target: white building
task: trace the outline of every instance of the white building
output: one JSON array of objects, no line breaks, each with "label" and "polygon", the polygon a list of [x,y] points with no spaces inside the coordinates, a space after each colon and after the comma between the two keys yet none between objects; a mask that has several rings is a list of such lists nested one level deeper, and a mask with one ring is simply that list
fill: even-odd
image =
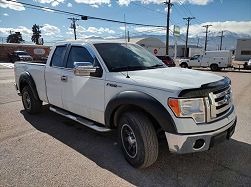
[{"label": "white building", "polygon": [[[204,53],[204,49],[203,51],[202,47],[199,47],[195,45],[188,45],[188,57],[191,57],[198,54],[200,55]],[[183,57],[184,57],[185,49],[185,45],[177,45],[177,56],[178,58]],[[174,55],[175,47],[174,45],[170,45],[169,48],[169,56],[173,57]]]},{"label": "white building", "polygon": [[[147,37],[149,38],[131,38],[129,42],[137,44],[145,48],[150,52],[156,56],[165,56],[166,52],[166,47],[165,43],[160,40],[160,39],[152,37]],[[197,54],[203,54],[204,50],[202,48],[195,45],[188,45],[188,56],[191,57]],[[177,45],[177,57],[183,57],[184,55],[185,45]],[[169,48],[169,56],[174,57],[174,45],[170,45]],[[119,39],[118,40],[122,41],[125,39]]]},{"label": "white building", "polygon": [[247,38],[249,39],[238,39],[237,42],[235,54],[235,60],[247,60],[251,59],[251,38]]},{"label": "white building", "polygon": [[148,38],[131,38],[130,41],[131,43],[135,43],[145,48],[150,52],[156,56],[164,56],[165,54],[166,46],[165,48],[165,43],[158,39],[156,38],[150,37]]}]

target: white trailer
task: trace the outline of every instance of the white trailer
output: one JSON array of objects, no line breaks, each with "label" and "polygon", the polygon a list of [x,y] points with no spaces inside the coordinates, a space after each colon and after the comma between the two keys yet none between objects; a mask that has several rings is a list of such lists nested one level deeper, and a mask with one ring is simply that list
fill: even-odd
[{"label": "white trailer", "polygon": [[181,59],[179,62],[180,66],[183,67],[210,67],[212,71],[215,71],[223,68],[232,67],[232,52],[227,50],[223,50],[221,51],[207,51],[202,55],[195,55],[192,57],[188,59]]}]

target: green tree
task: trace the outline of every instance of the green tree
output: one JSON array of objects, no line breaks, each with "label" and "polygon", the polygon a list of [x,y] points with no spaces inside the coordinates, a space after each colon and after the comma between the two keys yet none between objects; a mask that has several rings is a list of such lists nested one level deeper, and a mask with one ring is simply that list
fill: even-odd
[{"label": "green tree", "polygon": [[34,42],[36,44],[41,44],[39,41],[40,36],[41,38],[41,33],[40,26],[35,24],[35,25],[32,26],[32,30],[33,34],[31,38],[32,42]]},{"label": "green tree", "polygon": [[7,43],[20,43],[24,42],[24,41],[20,32],[16,32],[14,33],[10,33],[9,37],[8,35],[6,42],[7,40]]}]

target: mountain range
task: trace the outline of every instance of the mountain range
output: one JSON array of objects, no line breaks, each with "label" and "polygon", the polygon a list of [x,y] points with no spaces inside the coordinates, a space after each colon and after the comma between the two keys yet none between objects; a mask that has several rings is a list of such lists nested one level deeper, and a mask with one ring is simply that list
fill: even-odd
[{"label": "mountain range", "polygon": [[[227,50],[233,50],[236,48],[237,40],[237,39],[250,38],[251,38],[251,35],[245,34],[239,34],[232,32],[228,31],[225,31],[222,43],[222,49]],[[218,50],[220,45],[220,34],[213,33],[209,33],[208,36],[207,50]],[[204,48],[205,42],[205,36],[202,36],[200,33],[199,37],[189,37],[188,42],[189,45],[194,45],[199,46]],[[137,38],[141,38],[152,37],[157,38],[164,42],[165,44],[166,36],[164,35],[157,35],[141,34],[143,35],[138,35]],[[179,38],[177,40],[178,45],[184,45],[185,43],[185,38],[186,38],[185,34],[181,34]],[[170,36],[169,40],[170,45],[173,45],[174,43],[174,37],[172,36]]]}]

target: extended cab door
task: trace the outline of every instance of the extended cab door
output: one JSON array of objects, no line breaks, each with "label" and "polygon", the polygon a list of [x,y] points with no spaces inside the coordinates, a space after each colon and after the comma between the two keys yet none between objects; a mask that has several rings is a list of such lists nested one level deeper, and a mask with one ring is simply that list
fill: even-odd
[{"label": "extended cab door", "polygon": [[49,103],[58,107],[63,108],[62,97],[61,98],[62,90],[62,84],[64,80],[64,78],[62,75],[62,73],[64,70],[66,62],[65,60],[65,56],[67,48],[66,44],[61,46],[57,46],[55,49],[51,58],[51,60],[50,64],[46,66],[45,72],[45,76],[47,91],[47,95]]},{"label": "extended cab door", "polygon": [[[80,46],[74,45],[70,48],[68,56],[66,68],[63,72],[63,74],[66,78],[62,85],[62,97],[64,109],[65,109],[79,115],[100,123],[104,123],[104,78],[102,69],[98,61],[92,51],[88,46],[78,45]],[[84,63],[89,62],[95,67],[99,66],[101,69],[101,74],[98,76],[92,75],[94,76],[76,76],[73,71],[74,67],[74,63],[81,63],[86,64]]]}]

